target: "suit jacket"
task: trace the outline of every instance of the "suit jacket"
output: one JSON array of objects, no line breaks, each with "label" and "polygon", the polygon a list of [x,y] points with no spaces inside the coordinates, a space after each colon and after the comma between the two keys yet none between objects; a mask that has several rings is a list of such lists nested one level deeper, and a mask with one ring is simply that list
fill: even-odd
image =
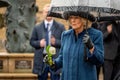
[{"label": "suit jacket", "polygon": [[[45,38],[46,31],[44,23],[44,21],[42,22],[38,25],[34,27],[31,37],[30,42],[31,46],[35,48],[34,60],[33,69],[33,73],[41,75],[41,74],[44,70],[45,66],[45,63],[43,61],[43,52],[44,48],[40,47],[40,43],[39,43],[41,39]],[[59,55],[58,53],[61,46],[61,35],[64,30],[65,30],[64,25],[61,24],[55,21],[53,21],[53,24],[51,28],[51,32],[56,39],[55,46],[54,46],[56,49],[56,55],[52,57],[55,58]]]},{"label": "suit jacket", "polygon": [[116,58],[118,51],[119,40],[118,37],[117,25],[115,26],[114,24],[112,28],[113,28],[112,31],[112,33],[108,34],[107,30],[107,26],[105,25],[104,25],[100,27],[100,29],[103,33],[104,45],[104,59],[110,60],[114,60]]}]

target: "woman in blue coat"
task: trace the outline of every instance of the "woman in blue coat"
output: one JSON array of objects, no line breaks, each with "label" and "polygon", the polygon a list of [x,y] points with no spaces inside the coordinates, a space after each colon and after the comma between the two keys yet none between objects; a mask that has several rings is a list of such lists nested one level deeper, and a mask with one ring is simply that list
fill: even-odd
[{"label": "woman in blue coat", "polygon": [[[62,40],[61,45],[62,45],[60,50],[60,54],[57,59],[56,58],[53,62],[53,65],[51,66],[52,70],[56,70],[62,67],[62,73],[61,80],[97,80],[96,65],[102,64],[104,60],[104,56],[103,41],[102,33],[99,31],[91,27],[92,21],[94,21],[94,17],[90,14],[83,12],[66,12],[64,15],[66,19],[68,19],[69,22],[72,27],[73,28],[67,31],[63,32],[62,36]],[[47,57],[45,57],[46,63],[49,64]],[[86,21],[88,25],[87,24],[87,29],[86,26]],[[86,52],[86,56],[85,58],[85,54]],[[88,15],[88,17],[85,16]]]}]

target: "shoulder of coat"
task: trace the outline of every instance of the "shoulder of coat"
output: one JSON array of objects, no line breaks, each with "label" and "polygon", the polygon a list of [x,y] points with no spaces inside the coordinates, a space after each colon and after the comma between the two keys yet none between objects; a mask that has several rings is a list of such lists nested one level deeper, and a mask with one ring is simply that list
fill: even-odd
[{"label": "shoulder of coat", "polygon": [[89,30],[88,28],[88,33],[91,35],[103,34],[102,33],[101,31],[94,28],[90,28]]}]

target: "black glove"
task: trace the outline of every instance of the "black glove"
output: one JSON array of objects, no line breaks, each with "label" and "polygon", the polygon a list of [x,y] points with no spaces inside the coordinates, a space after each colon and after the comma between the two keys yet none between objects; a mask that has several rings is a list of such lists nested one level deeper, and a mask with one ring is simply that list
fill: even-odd
[{"label": "black glove", "polygon": [[94,46],[92,41],[91,40],[89,35],[87,34],[86,33],[83,37],[83,42],[86,46],[88,49],[92,49],[93,47]]},{"label": "black glove", "polygon": [[44,62],[50,66],[52,68],[56,67],[55,66],[55,64],[51,56],[50,58],[48,55],[46,55],[43,60],[43,62]]}]

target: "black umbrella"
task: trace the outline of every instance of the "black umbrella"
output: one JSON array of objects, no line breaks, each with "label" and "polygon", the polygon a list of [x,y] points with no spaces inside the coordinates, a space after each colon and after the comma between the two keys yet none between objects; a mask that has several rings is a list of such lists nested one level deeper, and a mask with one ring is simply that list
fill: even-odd
[{"label": "black umbrella", "polygon": [[[110,16],[107,17],[109,17],[114,14],[120,14],[120,4],[119,6],[120,0],[51,0],[51,8],[49,14],[49,15],[54,17],[63,18],[64,20],[64,16],[63,13],[67,11],[73,11],[77,13],[79,11],[86,12],[92,14],[96,17],[102,17],[104,16],[100,16],[99,13],[101,14],[102,13],[109,13]],[[119,17],[115,15],[114,15],[113,17]],[[120,19],[120,18],[116,18],[116,19]],[[96,14],[97,12],[97,16]],[[58,15],[59,13],[59,17]],[[55,14],[52,14],[53,13]]]},{"label": "black umbrella", "polygon": [[97,18],[98,23],[99,22],[104,21],[116,21],[120,20],[120,12],[119,14],[115,14],[111,13],[112,14],[108,13],[103,13],[105,14],[101,13],[100,14]]},{"label": "black umbrella", "polygon": [[119,6],[120,0],[52,0],[51,3],[51,8],[52,6],[51,10],[52,12],[63,11],[88,11],[89,8],[89,11],[101,12],[114,13],[120,13],[120,4]]}]

